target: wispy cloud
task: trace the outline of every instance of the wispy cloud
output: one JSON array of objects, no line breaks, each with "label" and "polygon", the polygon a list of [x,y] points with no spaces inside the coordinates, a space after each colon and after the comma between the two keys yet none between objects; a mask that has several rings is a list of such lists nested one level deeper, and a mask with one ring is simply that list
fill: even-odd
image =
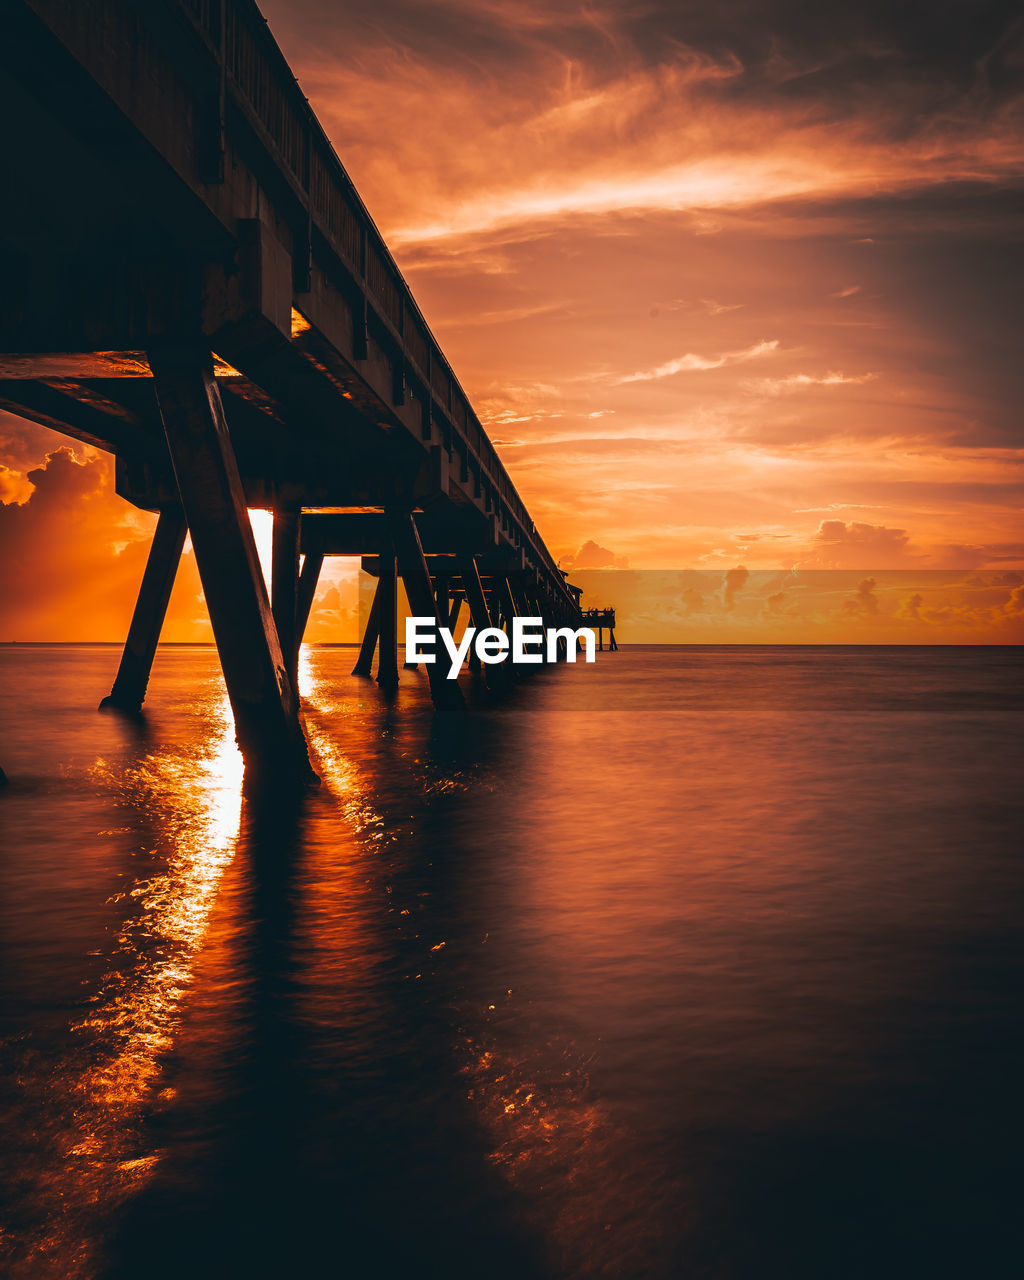
[{"label": "wispy cloud", "polygon": [[[1024,97],[1019,72],[1023,30],[1008,5],[931,6],[927,42],[907,6],[841,4],[816,23],[792,3],[673,4],[666,0],[375,0],[374,6],[326,4],[326,0],[261,0],[276,36],[405,275],[549,546],[577,554],[588,540],[644,568],[697,562],[717,566],[712,587],[693,584],[706,606],[735,621],[763,612],[752,580],[721,610],[720,575],[740,557],[751,573],[809,561],[853,567],[847,587],[827,606],[830,618],[867,574],[918,568],[1024,564],[1019,521],[1024,482],[1018,299],[1011,283],[1022,270],[1018,203],[1024,186]],[[106,634],[124,631],[144,557],[108,480],[98,499],[81,471],[56,461],[10,526],[26,533],[7,558],[0,613],[25,562],[30,606],[10,635],[84,635],[98,617]],[[0,500],[30,497],[27,475],[57,443],[0,415]],[[946,606],[923,587],[908,584],[893,598],[879,576],[880,612],[857,627],[893,622],[897,604],[921,592],[920,619]],[[79,561],[87,540],[111,540],[112,555]],[[47,620],[71,609],[79,620],[60,632]],[[182,582],[199,605],[192,558]],[[763,531],[738,543],[734,530]],[[796,593],[786,585],[786,618]]]},{"label": "wispy cloud", "polygon": [[745,349],[722,353],[716,356],[705,356],[689,353],[648,370],[639,371],[616,379],[616,385],[662,379],[683,372],[705,371],[720,368],[728,364],[740,363],[770,355],[779,348],[779,340],[762,341]]},{"label": "wispy cloud", "polygon": [[712,315],[722,315],[742,308],[745,304],[741,303],[727,304],[720,303],[712,299],[702,298],[698,300],[707,310]]},{"label": "wispy cloud", "polygon": [[822,375],[815,375],[799,373],[777,378],[758,379],[753,384],[754,388],[767,394],[776,395],[817,386],[829,387],[847,385],[858,385],[873,381],[879,376],[871,371],[856,375],[850,375],[831,371]]},{"label": "wispy cloud", "polygon": [[564,174],[555,174],[529,187],[505,186],[478,197],[449,204],[432,220],[395,226],[390,235],[399,246],[492,233],[517,225],[542,223],[557,224],[574,217],[661,211],[666,212],[731,211],[784,201],[856,199],[884,194],[893,195],[952,182],[996,182],[1019,172],[1019,165],[992,140],[980,141],[980,154],[919,155],[909,152],[899,159],[888,149],[876,152],[844,146],[830,158],[824,153],[825,137],[814,143],[804,138],[788,150],[742,155],[709,156],[686,164],[656,164],[649,169],[610,173],[579,171],[567,182]]}]

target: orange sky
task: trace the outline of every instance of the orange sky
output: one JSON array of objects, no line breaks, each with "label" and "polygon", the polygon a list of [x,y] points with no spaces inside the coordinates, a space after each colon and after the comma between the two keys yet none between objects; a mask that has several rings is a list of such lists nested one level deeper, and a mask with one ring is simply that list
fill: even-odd
[{"label": "orange sky", "polygon": [[[1006,3],[808,5],[791,0],[727,0],[715,5],[658,1],[382,0],[371,9],[312,0],[271,0],[263,11],[552,549],[566,568],[606,570],[607,589],[588,572],[587,592],[616,600],[615,569],[702,572],[702,614],[670,600],[656,625],[644,612],[643,638],[1021,640],[1023,567],[1020,283],[1024,134],[1021,26]],[[139,539],[151,522],[113,499],[105,470],[80,448],[27,479],[60,439],[6,416],[0,419],[0,497],[26,506],[0,511],[0,537],[17,541],[33,525],[16,580],[36,603],[0,604],[0,638],[116,638],[141,566]],[[833,602],[791,613],[784,629],[766,605],[740,627],[741,606],[777,572],[823,584],[807,570],[849,570]],[[67,573],[31,566],[59,537],[58,510],[46,497],[74,490],[81,546],[70,554],[95,588],[81,591]],[[338,565],[313,638],[337,638],[353,617],[355,586]],[[205,633],[190,559],[173,605],[169,635],[183,639]],[[725,574],[743,567],[750,576],[732,608],[722,608]],[[845,605],[872,576],[877,610]]]}]

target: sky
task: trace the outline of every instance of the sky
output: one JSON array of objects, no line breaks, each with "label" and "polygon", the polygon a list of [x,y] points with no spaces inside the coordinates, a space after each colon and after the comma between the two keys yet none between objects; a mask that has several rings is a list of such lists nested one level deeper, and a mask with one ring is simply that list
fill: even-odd
[{"label": "sky", "polygon": [[[639,639],[1024,640],[1024,444],[1020,282],[1024,275],[1024,23],[1015,4],[931,0],[927,3],[643,0],[380,0],[371,7],[316,0],[268,0],[262,7],[285,54],[392,251],[550,548],[597,602],[629,600]],[[7,415],[0,418],[0,540],[25,548],[14,575],[27,596],[0,606],[0,639],[116,638],[128,618],[151,520],[114,499],[107,461]],[[355,617],[354,571],[336,565],[322,589],[310,636],[347,639]],[[187,555],[169,619],[169,638],[206,637],[195,565]],[[32,566],[69,523],[78,530],[74,572]],[[89,614],[82,578],[96,580],[105,605]]]}]

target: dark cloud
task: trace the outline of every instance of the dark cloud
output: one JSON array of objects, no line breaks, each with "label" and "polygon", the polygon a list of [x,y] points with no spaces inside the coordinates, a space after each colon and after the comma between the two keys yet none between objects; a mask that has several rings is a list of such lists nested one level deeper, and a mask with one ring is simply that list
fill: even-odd
[{"label": "dark cloud", "polygon": [[749,571],[743,566],[727,569],[723,577],[721,590],[723,607],[728,611],[733,608],[736,594],[743,589],[749,578]]},{"label": "dark cloud", "polygon": [[691,587],[684,590],[680,598],[681,603],[684,615],[702,612],[704,605],[704,597],[702,593],[696,589]]},{"label": "dark cloud", "polygon": [[813,550],[812,565],[829,568],[888,568],[914,560],[906,530],[857,522],[847,523],[841,520],[827,520],[821,522],[812,542]]},{"label": "dark cloud", "polygon": [[781,590],[766,597],[764,605],[764,612],[767,617],[779,617],[785,615],[788,598],[785,591]]},{"label": "dark cloud", "polygon": [[572,0],[437,0],[427,6],[418,0],[380,0],[372,6],[339,6],[331,0],[268,0],[263,6],[286,52],[334,54],[349,61],[370,60],[384,48],[416,61],[502,83],[537,61],[571,65],[598,78],[620,73],[624,64],[657,65],[694,59],[722,69],[724,75],[706,80],[704,92],[735,97],[781,97],[801,103],[820,116],[843,114],[877,119],[879,98],[885,96],[894,135],[925,130],[933,118],[991,115],[1019,97],[1020,8],[1007,0],[928,0],[816,3],[806,0],[734,0],[645,3],[617,0],[581,5]]},{"label": "dark cloud", "polygon": [[[955,568],[971,568],[1003,562],[1019,561],[1024,555],[1024,543],[1011,543],[983,544],[949,544],[937,550],[936,557],[944,567]],[[1013,582],[1020,581],[1019,575],[1010,574],[1006,577]]]},{"label": "dark cloud", "polygon": [[866,618],[878,616],[880,608],[876,590],[877,583],[875,578],[870,577],[864,579],[859,583],[855,594],[845,601],[843,607],[843,614],[852,618]]},{"label": "dark cloud", "polygon": [[587,540],[574,555],[563,558],[563,566],[569,569],[599,569],[612,568],[623,569],[628,568],[628,561],[613,552],[591,540]]},{"label": "dark cloud", "polygon": [[50,430],[0,409],[0,456],[9,468],[23,473],[38,464],[48,451],[54,449],[55,434]]}]

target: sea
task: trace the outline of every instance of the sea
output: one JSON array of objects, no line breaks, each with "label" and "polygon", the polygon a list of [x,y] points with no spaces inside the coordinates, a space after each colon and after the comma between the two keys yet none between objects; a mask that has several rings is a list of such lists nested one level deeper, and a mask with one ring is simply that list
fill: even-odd
[{"label": "sea", "polygon": [[300,679],[307,735],[321,786],[301,794],[245,781],[215,649],[161,647],[143,719],[98,713],[119,661],[114,646],[0,646],[0,839],[0,1270],[18,1280],[87,1277],[458,1277],[560,1280],[873,1280],[1017,1275],[1022,1253],[1024,902],[1024,660],[1014,647],[623,647],[590,665],[546,667],[496,695],[467,686],[468,713],[433,714],[423,670],[404,672],[395,698],[351,674],[352,648],[304,648]]}]

